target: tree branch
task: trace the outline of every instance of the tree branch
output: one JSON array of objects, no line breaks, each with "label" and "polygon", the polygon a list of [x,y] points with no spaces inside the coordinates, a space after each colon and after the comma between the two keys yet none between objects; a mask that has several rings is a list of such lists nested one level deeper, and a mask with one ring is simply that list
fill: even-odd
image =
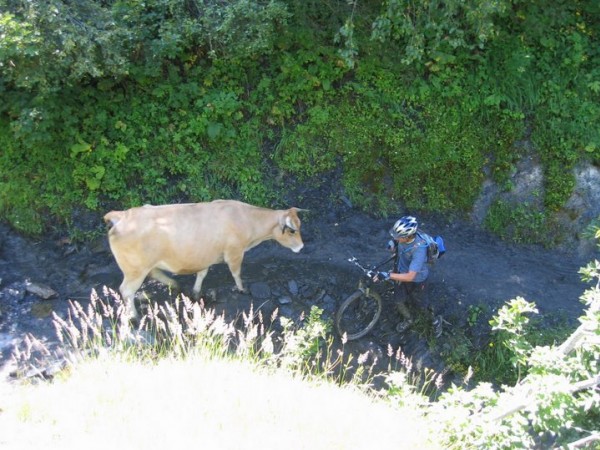
[{"label": "tree branch", "polygon": [[593,330],[588,329],[585,324],[582,324],[566,339],[562,345],[558,347],[558,351],[563,354],[567,355],[577,348],[581,346],[582,341],[588,336],[593,334]]},{"label": "tree branch", "polygon": [[[532,398],[534,394],[530,390],[523,401],[519,402],[511,408],[490,416],[489,421],[499,421],[508,416],[537,403],[535,398]],[[571,394],[600,385],[600,374],[595,376],[595,377],[575,383],[569,386],[566,392]]]},{"label": "tree branch", "polygon": [[600,441],[600,434],[595,432],[591,434],[591,435],[574,442],[568,444],[567,448],[570,450],[581,448],[595,441]]}]

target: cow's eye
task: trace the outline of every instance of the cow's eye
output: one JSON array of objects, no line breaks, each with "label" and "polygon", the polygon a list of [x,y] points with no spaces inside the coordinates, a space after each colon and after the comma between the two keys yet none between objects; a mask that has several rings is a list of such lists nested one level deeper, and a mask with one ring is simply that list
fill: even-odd
[{"label": "cow's eye", "polygon": [[289,231],[291,234],[295,234],[296,232],[296,230],[290,228]]}]

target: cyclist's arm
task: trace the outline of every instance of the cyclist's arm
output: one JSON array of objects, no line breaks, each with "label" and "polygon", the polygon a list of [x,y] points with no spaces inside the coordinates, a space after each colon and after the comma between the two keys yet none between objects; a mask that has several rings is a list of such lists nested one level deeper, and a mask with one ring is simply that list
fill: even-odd
[{"label": "cyclist's arm", "polygon": [[394,281],[403,282],[412,282],[415,278],[418,272],[414,271],[410,271],[406,273],[393,273],[395,272],[390,273],[390,280]]},{"label": "cyclist's arm", "polygon": [[423,270],[423,266],[426,264],[427,252],[426,247],[416,247],[412,253],[410,264],[407,272],[395,273],[394,272],[390,273],[390,279],[394,281],[401,282],[413,282],[419,273]]}]

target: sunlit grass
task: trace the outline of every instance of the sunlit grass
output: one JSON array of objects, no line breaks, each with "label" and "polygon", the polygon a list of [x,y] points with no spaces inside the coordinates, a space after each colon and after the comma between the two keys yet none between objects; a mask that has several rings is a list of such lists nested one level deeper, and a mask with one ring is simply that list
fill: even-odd
[{"label": "sunlit grass", "polygon": [[[445,449],[452,450],[541,448],[551,441],[561,444],[600,441],[597,427],[598,407],[598,328],[600,292],[597,286],[581,297],[589,306],[581,326],[567,339],[568,345],[532,348],[527,358],[531,373],[514,386],[495,388],[488,382],[470,387],[471,366],[462,382],[456,381],[443,391],[443,375],[426,368],[420,369],[399,349],[388,348],[389,372],[374,374],[373,355],[344,355],[344,348],[332,344],[330,325],[316,306],[299,324],[274,314],[267,320],[251,308],[231,323],[204,306],[179,297],[173,304],[153,305],[135,328],[123,319],[122,303],[115,293],[105,289],[103,300],[95,294],[86,308],[73,301],[67,317],[54,316],[61,347],[52,351],[29,335],[15,354],[18,380],[0,382],[0,449],[71,448],[165,449],[177,448],[236,449]],[[501,315],[507,324],[525,324],[522,312],[508,305]],[[66,368],[58,372],[44,370],[44,364],[57,357]],[[600,280],[600,262],[586,270]]]},{"label": "sunlit grass", "polygon": [[[154,448],[197,447],[211,449],[277,448],[303,449],[440,448],[429,442],[429,425],[417,408],[390,401],[369,388],[373,376],[364,359],[344,355],[342,350],[333,351],[328,324],[321,319],[319,309],[314,309],[299,328],[286,318],[279,318],[283,328],[278,334],[271,330],[262,316],[251,309],[236,320],[237,326],[199,304],[180,297],[174,304],[152,305],[136,328],[125,321],[120,299],[114,291],[104,290],[104,299],[94,293],[87,309],[73,301],[67,318],[55,316],[55,324],[68,367],[50,381],[1,383],[0,402],[0,448],[50,448],[83,445],[87,447]],[[15,356],[22,374],[38,373],[37,365],[51,356],[49,351],[31,335]]]},{"label": "sunlit grass", "polygon": [[252,448],[339,449],[438,448],[427,441],[429,434],[426,423],[417,416],[414,410],[396,408],[349,386],[342,388],[331,383],[311,383],[287,373],[260,370],[250,363],[238,360],[191,358],[165,358],[155,363],[106,356],[82,362],[68,374],[53,382],[34,385],[2,384],[0,424],[0,448],[68,448],[77,445],[87,448],[176,448],[239,449]]}]

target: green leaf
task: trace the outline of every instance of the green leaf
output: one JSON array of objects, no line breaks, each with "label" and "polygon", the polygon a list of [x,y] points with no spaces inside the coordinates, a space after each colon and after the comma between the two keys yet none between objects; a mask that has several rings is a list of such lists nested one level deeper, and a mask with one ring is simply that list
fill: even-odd
[{"label": "green leaf", "polygon": [[93,176],[86,178],[85,182],[88,188],[92,191],[98,190],[101,184],[102,179],[105,173],[105,168],[102,166],[94,166],[89,170]]},{"label": "green leaf", "polygon": [[79,154],[83,153],[87,153],[91,152],[91,144],[89,144],[85,142],[81,142],[71,146],[70,150],[70,154],[71,158],[76,158]]},{"label": "green leaf", "polygon": [[588,84],[589,89],[593,91],[595,93],[599,93],[600,91],[600,81],[593,81]]},{"label": "green leaf", "polygon": [[209,139],[214,140],[220,135],[222,130],[223,126],[221,123],[217,123],[211,122],[210,124],[209,122],[207,129],[207,133],[209,137]]}]

